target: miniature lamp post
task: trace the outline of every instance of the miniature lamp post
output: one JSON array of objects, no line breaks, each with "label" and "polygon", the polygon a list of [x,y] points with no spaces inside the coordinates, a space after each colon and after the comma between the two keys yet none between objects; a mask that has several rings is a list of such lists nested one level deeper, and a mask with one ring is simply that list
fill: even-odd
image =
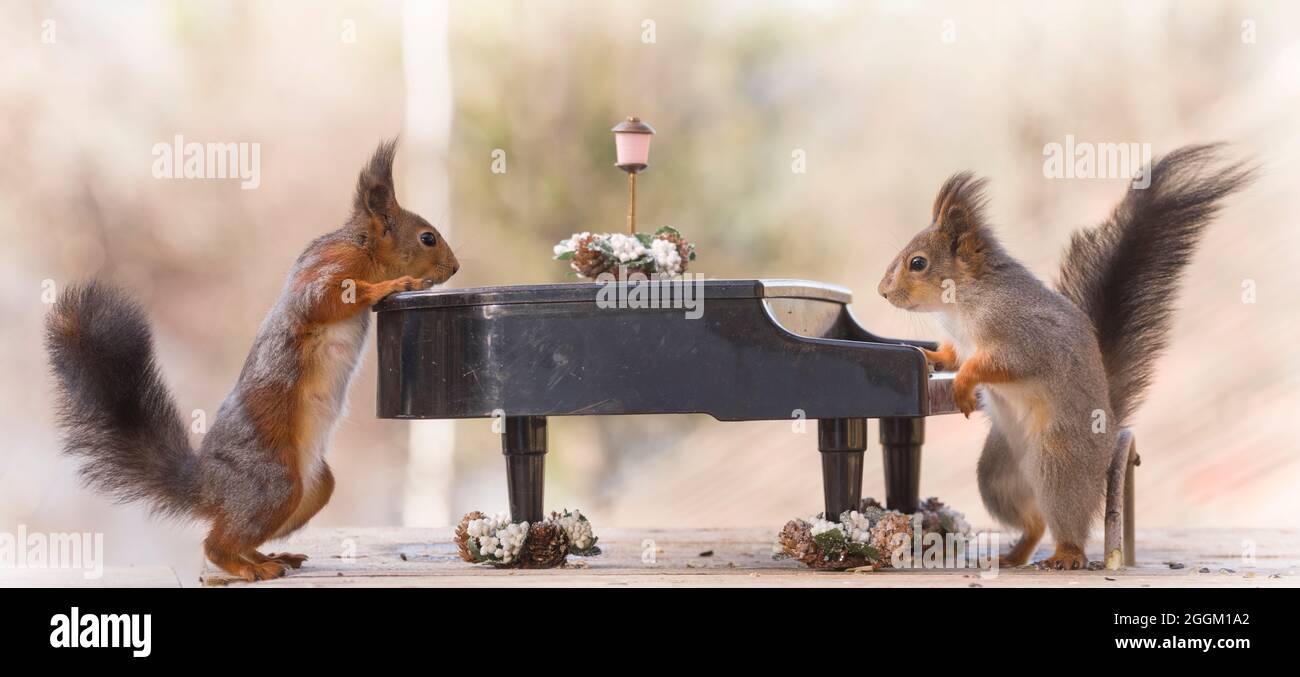
[{"label": "miniature lamp post", "polygon": [[636,197],[636,174],[648,167],[648,156],[651,137],[655,132],[651,126],[641,121],[638,117],[632,116],[612,128],[616,143],[617,166],[629,174],[629,203],[627,220],[630,235],[636,233],[635,201]]},{"label": "miniature lamp post", "polygon": [[695,245],[685,239],[677,229],[665,224],[649,233],[638,233],[636,223],[636,176],[648,167],[649,145],[656,130],[636,117],[629,117],[612,128],[616,143],[616,166],[628,173],[629,203],[627,213],[627,234],[582,232],[576,233],[552,247],[554,259],[563,262],[580,277],[593,280],[605,273],[618,272],[621,278],[628,269],[647,275],[678,276],[685,272],[690,262],[695,259]]}]

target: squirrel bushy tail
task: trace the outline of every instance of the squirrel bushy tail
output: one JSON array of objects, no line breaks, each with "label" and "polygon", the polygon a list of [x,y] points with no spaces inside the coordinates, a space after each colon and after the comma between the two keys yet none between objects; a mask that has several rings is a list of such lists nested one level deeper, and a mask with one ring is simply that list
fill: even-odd
[{"label": "squirrel bushy tail", "polygon": [[58,421],[64,435],[64,452],[82,458],[81,474],[85,483],[123,502],[145,500],[157,514],[170,517],[192,517],[199,497],[198,458],[189,445],[186,428],[155,364],[151,333],[143,310],[122,292],[101,282],[66,287],[46,320],[46,346],[57,383]]},{"label": "squirrel bushy tail", "polygon": [[1063,260],[1058,289],[1088,315],[1096,330],[1108,380],[1112,410],[1119,425],[1125,425],[1140,403],[1152,375],[1154,357],[1165,347],[1176,288],[1205,228],[1218,211],[1222,199],[1250,183],[1255,170],[1241,163],[1225,165],[1219,158],[1220,144],[1182,147],[1167,155],[1150,169],[1150,185],[1145,188],[1132,187],[1107,221],[1074,235]]}]

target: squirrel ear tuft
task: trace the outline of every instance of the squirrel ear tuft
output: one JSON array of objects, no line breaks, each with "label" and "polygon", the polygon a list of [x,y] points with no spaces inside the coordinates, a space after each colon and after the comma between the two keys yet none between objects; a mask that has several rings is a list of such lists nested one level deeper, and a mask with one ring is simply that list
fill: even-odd
[{"label": "squirrel ear tuft", "polygon": [[935,200],[932,217],[935,225],[948,239],[953,255],[973,265],[981,263],[988,235],[985,229],[984,210],[987,200],[985,193],[987,180],[975,177],[973,173],[966,171],[954,175],[945,182]]},{"label": "squirrel ear tuft", "polygon": [[[932,216],[933,223],[950,239],[954,255],[964,240],[970,240],[984,224],[984,210],[987,200],[984,192],[988,180],[976,177],[972,172],[964,171],[952,176],[944,183],[935,199]],[[969,247],[974,242],[966,242]]]},{"label": "squirrel ear tuft", "polygon": [[393,215],[397,207],[393,177],[393,165],[397,142],[395,138],[380,144],[366,166],[362,170],[358,179],[356,195],[354,199],[354,212],[358,215],[364,215],[372,217],[387,230],[387,217]]},{"label": "squirrel ear tuft", "polygon": [[971,172],[965,171],[953,175],[944,183],[935,199],[932,216],[932,222],[957,235],[970,229],[983,225],[983,213],[987,199],[984,192],[987,185],[987,179],[978,178]]}]

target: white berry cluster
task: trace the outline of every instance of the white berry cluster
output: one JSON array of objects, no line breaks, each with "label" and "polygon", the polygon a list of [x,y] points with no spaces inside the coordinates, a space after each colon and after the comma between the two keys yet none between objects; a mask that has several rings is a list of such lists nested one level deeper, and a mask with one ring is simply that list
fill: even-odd
[{"label": "white berry cluster", "polygon": [[835,530],[840,529],[840,524],[826,520],[819,516],[814,516],[807,519],[810,525],[810,534],[815,537],[822,534]]},{"label": "white berry cluster", "polygon": [[870,542],[872,524],[870,519],[865,515],[856,511],[849,511],[841,515],[840,528],[844,531],[848,541],[853,542],[866,543]]},{"label": "white berry cluster", "polygon": [[607,242],[614,258],[621,263],[627,263],[645,256],[647,252],[646,248],[636,236],[615,233],[608,236]]},{"label": "white berry cluster", "polygon": [[839,530],[845,542],[870,543],[872,524],[868,517],[857,511],[847,511],[841,514],[841,521],[835,522],[827,520],[820,516],[815,516],[806,520],[811,524],[810,532],[813,537],[835,530]]},{"label": "white berry cluster", "polygon": [[654,239],[651,244],[649,254],[654,259],[657,271],[670,275],[675,275],[682,271],[682,262],[680,253],[676,244],[664,239]]},{"label": "white berry cluster", "polygon": [[554,255],[557,259],[567,254],[571,256],[576,250],[579,242],[589,236],[590,232],[574,233],[570,238],[563,240],[552,248]]},{"label": "white berry cluster", "polygon": [[576,509],[571,511],[566,509],[552,515],[552,520],[564,530],[572,550],[578,553],[587,551],[594,545],[596,540],[590,521]]},{"label": "white berry cluster", "polygon": [[487,561],[509,564],[518,558],[528,534],[529,526],[528,522],[512,522],[506,513],[502,512],[493,517],[486,517],[470,521],[466,526],[466,532],[480,555]]}]

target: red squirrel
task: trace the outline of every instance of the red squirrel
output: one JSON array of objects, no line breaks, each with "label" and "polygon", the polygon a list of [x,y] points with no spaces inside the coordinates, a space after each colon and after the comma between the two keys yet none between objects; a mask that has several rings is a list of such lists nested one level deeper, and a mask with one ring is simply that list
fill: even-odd
[{"label": "red squirrel", "polygon": [[301,528],[329,501],[335,482],[324,457],[334,428],[344,409],[348,386],[358,366],[368,334],[370,307],[391,293],[421,289],[448,280],[460,268],[454,253],[435,227],[397,203],[392,173],[396,142],[382,143],[359,175],[351,215],[342,227],[316,239],[298,257],[273,308],[263,321],[239,377],[197,451],[190,446],[185,425],[156,365],[146,313],[125,293],[98,280],[66,288],[46,319],[46,345],[58,389],[58,422],[64,434],[63,451],[80,458],[83,481],[121,501],[144,500],[161,515],[204,520],[212,525],[203,545],[207,559],[230,574],[252,581],[276,578],[300,567],[306,556],[289,553],[264,555],[258,547]]},{"label": "red squirrel", "polygon": [[1025,565],[1048,527],[1056,543],[1055,553],[1040,563],[1044,568],[1077,569],[1087,565],[1084,545],[1104,500],[1106,471],[1122,427],[1128,425],[1154,372],[1154,360],[1165,346],[1179,280],[1204,230],[1224,198],[1248,184],[1254,169],[1218,161],[1217,146],[1189,146],[1174,151],[1150,168],[1150,185],[1131,188],[1106,222],[1075,234],[1064,258],[1057,290],[1048,287],[1004,250],[984,216],[984,182],[965,171],[947,180],[935,201],[931,222],[892,260],[878,288],[891,304],[911,311],[936,313],[952,338],[936,351],[925,351],[928,361],[956,371],[954,399],[966,417],[982,403],[992,423],[978,465],[977,476],[983,502],[993,517],[1023,534],[1001,561],[1003,565]]}]

